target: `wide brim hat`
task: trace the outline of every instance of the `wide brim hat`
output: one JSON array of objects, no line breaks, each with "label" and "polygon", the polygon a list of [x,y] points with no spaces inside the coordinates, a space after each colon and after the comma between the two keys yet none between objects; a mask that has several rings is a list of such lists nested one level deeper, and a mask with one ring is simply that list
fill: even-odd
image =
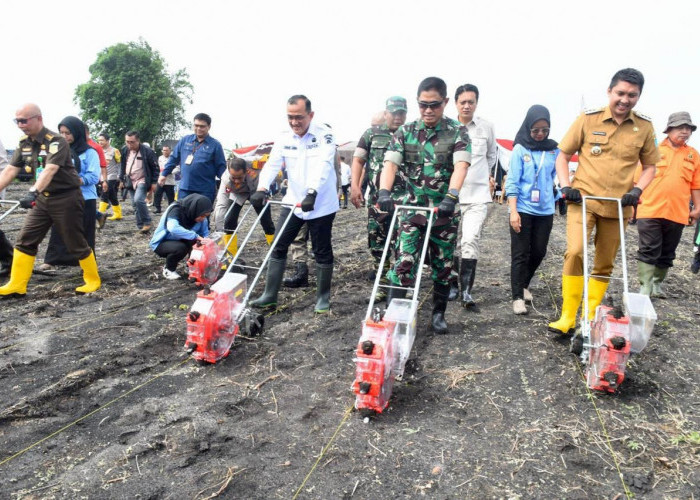
[{"label": "wide brim hat", "polygon": [[689,125],[693,132],[697,129],[697,125],[693,124],[689,113],[684,111],[672,113],[669,117],[667,126],[663,133],[667,133],[672,128],[679,127],[685,125]]}]

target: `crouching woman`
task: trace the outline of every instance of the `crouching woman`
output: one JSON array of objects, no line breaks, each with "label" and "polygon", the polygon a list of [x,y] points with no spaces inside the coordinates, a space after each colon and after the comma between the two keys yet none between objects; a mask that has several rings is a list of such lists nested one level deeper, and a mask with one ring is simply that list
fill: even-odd
[{"label": "crouching woman", "polygon": [[190,252],[195,242],[209,235],[208,218],[212,211],[212,203],[209,198],[198,194],[190,194],[185,198],[170,205],[160,220],[156,230],[150,242],[150,247],[158,255],[167,259],[163,271],[163,277],[171,281],[181,277],[176,271],[178,263],[184,259]]}]

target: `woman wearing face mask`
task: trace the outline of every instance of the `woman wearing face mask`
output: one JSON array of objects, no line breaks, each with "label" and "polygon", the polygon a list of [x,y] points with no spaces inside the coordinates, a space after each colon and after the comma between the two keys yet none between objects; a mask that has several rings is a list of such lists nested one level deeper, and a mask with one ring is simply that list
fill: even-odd
[{"label": "woman wearing face mask", "polygon": [[212,203],[209,198],[198,194],[191,194],[184,198],[170,205],[162,216],[150,242],[151,249],[158,255],[166,259],[166,263],[163,269],[163,277],[171,281],[181,277],[176,271],[177,266],[190,252],[195,242],[209,235],[208,218],[212,211]]},{"label": "woman wearing face mask", "polygon": [[526,301],[531,302],[533,297],[529,291],[530,282],[545,255],[552,226],[556,199],[560,197],[554,188],[554,179],[556,175],[555,162],[559,151],[557,142],[548,138],[550,129],[550,114],[546,107],[534,104],[528,111],[524,121],[516,135],[505,190],[508,198],[511,242],[511,281],[513,308],[514,314],[527,314]]},{"label": "woman wearing face mask", "polygon": [[[94,253],[95,245],[96,205],[97,194],[96,186],[100,178],[100,167],[98,153],[87,144],[84,122],[73,116],[68,116],[59,123],[59,132],[69,143],[75,166],[81,181],[81,191],[84,199],[83,220],[83,230],[85,238]],[[52,228],[50,239],[43,263],[38,269],[45,271],[55,270],[55,266],[61,265],[70,266],[79,266],[79,261],[77,257],[69,253],[55,228]]]}]

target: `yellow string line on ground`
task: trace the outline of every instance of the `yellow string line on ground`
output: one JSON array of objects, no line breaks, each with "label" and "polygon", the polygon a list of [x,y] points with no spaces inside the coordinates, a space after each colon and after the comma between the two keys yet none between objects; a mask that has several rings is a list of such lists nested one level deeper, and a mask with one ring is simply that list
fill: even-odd
[{"label": "yellow string line on ground", "polygon": [[154,376],[150,379],[136,386],[105,404],[59,429],[51,434],[32,444],[12,455],[0,461],[0,467],[5,464],[22,455],[42,443],[56,436],[80,422],[105,409],[134,392],[156,380],[172,370],[181,366],[188,362],[193,358],[188,358],[173,365],[162,372]]},{"label": "yellow string line on ground", "polygon": [[616,455],[612,447],[612,443],[606,427],[601,413],[595,402],[595,398],[591,390],[588,386],[586,379],[580,365],[579,361],[575,358],[574,363],[577,367],[587,391],[588,399],[591,401],[596,413],[604,435],[608,449],[615,465],[618,475],[623,487],[627,499],[631,499],[634,497],[633,493],[629,490],[625,481]]},{"label": "yellow string line on ground", "polygon": [[[347,409],[335,431],[328,442],[323,448],[321,453],[307,474],[292,498],[292,500],[296,500],[307,482],[328,450],[329,450],[340,430],[349,417],[354,407],[354,402]],[[420,302],[418,306],[417,311],[419,310],[428,298],[433,288],[431,285],[431,287]]]},{"label": "yellow string line on ground", "polygon": [[296,499],[307,482],[315,470],[321,460],[329,449],[333,443],[340,430],[345,423],[349,417],[355,404],[350,404],[346,410],[343,417],[340,422],[335,431],[315,462],[310,470],[297,490],[292,498],[292,500]]}]

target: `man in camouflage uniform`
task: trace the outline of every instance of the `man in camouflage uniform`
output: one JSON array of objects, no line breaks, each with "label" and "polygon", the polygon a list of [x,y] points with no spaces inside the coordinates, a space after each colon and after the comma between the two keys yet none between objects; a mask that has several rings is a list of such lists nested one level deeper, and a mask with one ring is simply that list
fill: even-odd
[{"label": "man in camouflage uniform", "polygon": [[[363,170],[367,169],[369,191],[368,202],[368,246],[376,264],[380,262],[386,241],[388,228],[391,220],[390,214],[381,211],[376,207],[380,176],[383,164],[384,157],[394,132],[405,123],[407,110],[406,98],[394,96],[387,99],[383,124],[372,126],[365,131],[359,141],[355,150],[352,165],[351,194],[351,201],[356,208],[360,208],[364,202],[362,186]],[[405,184],[402,179],[397,179],[392,190],[392,198],[398,201],[405,193]],[[381,301],[387,297],[384,289],[380,288],[374,300]],[[390,262],[388,258],[385,263],[387,271]],[[370,275],[374,280],[374,269]]]},{"label": "man in camouflage uniform", "polygon": [[[441,78],[429,77],[422,81],[418,88],[418,105],[421,118],[398,129],[393,138],[386,154],[377,199],[380,209],[388,212],[393,210],[394,202],[390,196],[396,173],[399,172],[406,182],[406,191],[399,204],[426,207],[437,207],[437,214],[429,238],[429,249],[431,254],[432,278],[434,282],[433,309],[431,327],[437,333],[448,333],[444,315],[450,287],[449,282],[458,229],[458,217],[455,213],[459,195],[471,160],[471,144],[466,128],[458,122],[442,116],[448,100],[446,84]],[[401,214],[398,257],[395,265],[386,275],[392,285],[402,287],[414,286],[419,257],[427,226],[427,213],[420,211],[406,211]],[[406,289],[391,288],[387,300],[406,297]]]}]

